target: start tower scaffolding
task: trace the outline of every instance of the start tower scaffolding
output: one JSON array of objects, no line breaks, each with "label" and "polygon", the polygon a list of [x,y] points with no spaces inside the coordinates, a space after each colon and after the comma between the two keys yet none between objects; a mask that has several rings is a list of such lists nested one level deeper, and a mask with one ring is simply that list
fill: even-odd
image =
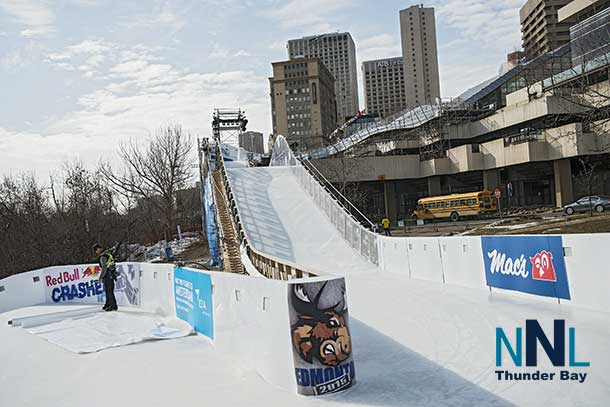
[{"label": "start tower scaffolding", "polygon": [[245,112],[240,109],[224,108],[215,108],[213,115],[212,126],[214,141],[219,145],[223,144],[227,145],[231,145],[237,148],[239,147],[239,139],[241,134],[246,131],[248,121],[246,117]]}]

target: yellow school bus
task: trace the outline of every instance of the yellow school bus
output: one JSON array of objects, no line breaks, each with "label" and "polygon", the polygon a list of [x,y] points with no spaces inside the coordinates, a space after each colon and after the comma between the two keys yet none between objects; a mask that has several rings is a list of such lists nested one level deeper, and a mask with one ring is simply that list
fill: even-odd
[{"label": "yellow school bus", "polygon": [[417,208],[412,215],[414,219],[436,219],[449,218],[453,221],[458,221],[460,217],[473,216],[478,216],[486,212],[496,212],[496,200],[492,192],[488,191],[480,191],[478,192],[446,195],[419,199]]}]

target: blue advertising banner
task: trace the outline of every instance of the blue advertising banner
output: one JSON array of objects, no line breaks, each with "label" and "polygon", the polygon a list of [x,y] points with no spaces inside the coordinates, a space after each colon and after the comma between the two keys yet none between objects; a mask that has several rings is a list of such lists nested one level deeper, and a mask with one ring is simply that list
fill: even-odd
[{"label": "blue advertising banner", "polygon": [[204,197],[205,223],[205,228],[211,260],[211,265],[216,266],[220,265],[220,257],[218,243],[218,238],[216,229],[215,214],[215,205],[213,192],[209,173],[205,180],[204,189]]},{"label": "blue advertising banner", "polygon": [[212,290],[211,278],[209,274],[202,273],[182,268],[174,268],[174,283],[176,314],[179,318],[184,320],[191,324],[196,331],[212,339],[214,338]]},{"label": "blue advertising banner", "polygon": [[523,292],[543,296],[570,299],[569,286],[563,253],[562,236],[501,236],[487,237],[481,237],[487,285],[493,287]]}]

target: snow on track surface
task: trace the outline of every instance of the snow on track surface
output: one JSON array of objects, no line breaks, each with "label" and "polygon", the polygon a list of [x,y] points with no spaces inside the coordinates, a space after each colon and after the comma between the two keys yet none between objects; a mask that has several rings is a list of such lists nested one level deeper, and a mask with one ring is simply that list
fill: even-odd
[{"label": "snow on track surface", "polygon": [[227,172],[238,207],[242,223],[246,231],[250,244],[263,253],[297,264],[305,268],[309,267],[335,274],[341,274],[375,269],[375,266],[369,263],[348,245],[322,211],[318,209],[311,197],[299,186],[287,167],[257,167],[253,168],[227,168]]},{"label": "snow on track surface", "polygon": [[[610,365],[610,314],[590,311],[518,294],[458,287],[410,279],[405,276],[382,272],[351,249],[286,167],[228,169],[228,176],[248,238],[255,248],[272,256],[329,273],[346,275],[358,386],[335,399],[367,405],[496,405],[507,404],[530,405],[610,405],[610,379],[606,372]],[[495,327],[502,327],[512,339],[516,327],[524,327],[526,319],[537,319],[551,336],[554,319],[565,319],[567,326],[576,327],[578,360],[591,361],[590,368],[571,368],[577,372],[589,372],[584,383],[560,381],[534,382],[499,381],[495,374]],[[557,372],[561,369],[551,366],[543,351],[539,349],[539,370]]]}]

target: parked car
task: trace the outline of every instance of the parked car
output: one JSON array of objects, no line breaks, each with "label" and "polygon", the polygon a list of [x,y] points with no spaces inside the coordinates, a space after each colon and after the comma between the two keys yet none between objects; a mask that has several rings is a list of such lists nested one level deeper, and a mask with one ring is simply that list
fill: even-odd
[{"label": "parked car", "polygon": [[570,204],[565,206],[564,209],[565,214],[571,215],[577,212],[588,212],[591,207],[598,213],[602,213],[606,210],[610,210],[610,197],[606,196],[599,196],[585,196]]}]

